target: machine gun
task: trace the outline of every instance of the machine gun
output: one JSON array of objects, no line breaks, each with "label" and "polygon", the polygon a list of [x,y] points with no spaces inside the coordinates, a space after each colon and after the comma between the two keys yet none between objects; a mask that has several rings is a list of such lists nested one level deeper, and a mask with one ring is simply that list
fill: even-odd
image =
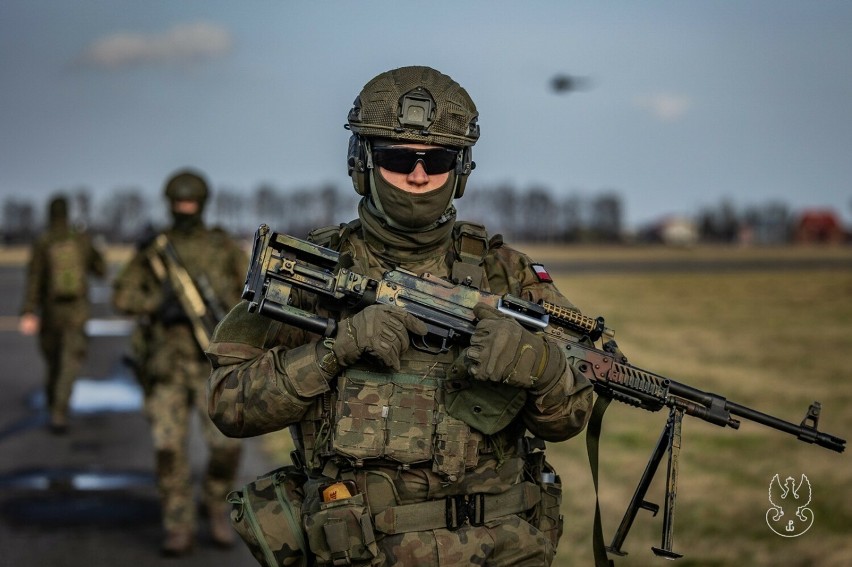
[{"label": "machine gun", "polygon": [[579,313],[548,302],[534,303],[507,294],[502,296],[481,291],[466,285],[457,285],[428,274],[420,276],[400,268],[386,272],[379,281],[357,273],[344,266],[352,263],[335,251],[285,234],[274,233],[265,225],[261,225],[256,234],[250,264],[242,297],[249,301],[249,310],[327,337],[336,334],[337,321],[292,306],[295,289],[314,293],[321,298],[325,307],[334,310],[372,304],[386,304],[401,307],[426,323],[428,334],[412,343],[415,348],[435,352],[445,352],[451,343],[465,340],[473,334],[477,322],[472,308],[478,303],[486,303],[530,328],[544,330],[557,337],[569,330],[597,339],[609,333],[602,318],[593,319]]},{"label": "machine gun", "polygon": [[[669,408],[669,417],[632,499],[608,550],[622,556],[621,546],[640,507],[657,513],[659,506],[646,501],[645,496],[662,458],[668,452],[668,470],[664,508],[662,545],[653,552],[671,559],[681,556],[672,550],[674,512],[677,490],[678,457],[681,446],[681,420],[686,414],[722,427],[738,428],[742,418],[794,436],[800,440],[838,452],[844,452],[846,440],[817,430],[821,403],[812,403],[803,421],[798,425],[629,364],[619,356],[611,330],[607,329],[603,318],[595,318],[543,301],[537,304],[512,296],[487,293],[465,285],[457,285],[427,274],[422,276],[400,269],[386,271],[379,280],[350,270],[352,262],[336,251],[287,235],[273,232],[264,224],[257,231],[243,294],[249,310],[326,337],[335,336],[337,321],[293,306],[294,291],[310,292],[319,297],[320,304],[332,311],[374,304],[397,305],[425,322],[429,333],[411,344],[416,348],[437,352],[445,351],[451,343],[467,344],[478,323],[472,309],[478,303],[486,303],[529,328],[543,333],[563,346],[567,358],[593,385],[598,397],[596,411],[600,418],[607,402],[614,400],[653,412]],[[596,487],[597,454],[590,450]],[[593,345],[600,340],[602,349]]]},{"label": "machine gun", "polygon": [[203,351],[207,348],[216,325],[224,316],[226,312],[207,278],[202,274],[193,278],[188,272],[173,245],[166,235],[161,233],[154,240],[149,248],[148,261],[158,280],[162,283],[168,283],[174,291],[182,310],[190,322],[196,342]]}]

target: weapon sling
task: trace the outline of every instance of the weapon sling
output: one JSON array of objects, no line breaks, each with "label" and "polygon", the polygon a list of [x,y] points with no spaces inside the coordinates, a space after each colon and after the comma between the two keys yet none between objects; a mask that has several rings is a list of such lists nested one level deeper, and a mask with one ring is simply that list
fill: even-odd
[{"label": "weapon sling", "polygon": [[173,245],[165,234],[161,234],[153,241],[152,250],[148,255],[149,263],[155,275],[161,283],[168,282],[174,291],[182,309],[189,320],[195,340],[203,351],[207,348],[216,325],[224,314],[219,306],[219,302],[205,278],[196,278],[198,282],[190,276]]}]

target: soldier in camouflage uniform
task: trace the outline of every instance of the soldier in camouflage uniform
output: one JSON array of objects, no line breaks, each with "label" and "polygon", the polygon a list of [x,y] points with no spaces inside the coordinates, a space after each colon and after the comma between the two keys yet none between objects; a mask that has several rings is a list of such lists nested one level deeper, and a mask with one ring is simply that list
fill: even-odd
[{"label": "soldier in camouflage uniform", "polygon": [[93,274],[102,278],[106,276],[106,265],[102,254],[93,245],[88,235],[72,228],[69,223],[67,199],[61,195],[52,199],[48,207],[49,229],[34,243],[28,267],[28,277],[19,326],[20,333],[28,335],[38,333],[47,368],[46,398],[51,430],[57,434],[66,432],[69,404],[74,382],[84,362],[87,348],[85,324],[90,312],[88,275]]},{"label": "soldier in camouflage uniform", "polygon": [[[137,316],[143,325],[134,337],[135,366],[146,393],[145,408],[151,423],[165,536],[161,551],[166,555],[180,555],[190,552],[194,544],[196,527],[195,502],[191,480],[188,439],[193,412],[201,415],[202,431],[209,449],[209,460],[202,487],[204,505],[210,521],[211,535],[215,544],[228,547],[234,543],[233,531],[227,520],[225,497],[232,488],[238,468],[241,449],[240,441],[225,436],[215,428],[206,413],[206,380],[210,372],[210,365],[194,335],[190,322],[170,284],[159,279],[152,263],[155,254],[152,242],[138,251],[114,282],[113,306],[120,312]],[[231,305],[239,299],[247,262],[246,254],[224,230],[205,227],[202,218],[203,207],[208,197],[208,184],[199,173],[188,170],[176,173],[166,182],[165,191],[174,224],[164,232],[193,281],[205,278],[222,305]]]},{"label": "soldier in camouflage uniform", "polygon": [[[482,303],[475,310],[479,322],[469,347],[453,346],[448,353],[418,347],[426,325],[398,308],[379,304],[350,312],[330,313],[304,292],[293,299],[296,306],[340,319],[336,336],[324,339],[248,311],[245,302],[236,306],[220,324],[207,352],[214,369],[209,382],[209,410],[213,420],[224,433],[242,438],[290,427],[307,480],[302,490],[301,517],[310,565],[489,565],[493,566],[550,565],[562,530],[560,478],[544,460],[544,441],[563,441],[579,433],[587,424],[592,398],[591,384],[571,369],[561,348]],[[478,113],[467,92],[449,77],[427,67],[405,67],[380,74],[363,88],[347,118],[351,132],[348,163],[356,191],[362,196],[355,222],[312,232],[310,240],[338,250],[351,260],[353,270],[376,279],[390,269],[400,268],[536,302],[543,299],[575,310],[556,288],[545,270],[479,225],[457,221],[452,199],[462,196],[472,166],[471,148],[479,137]],[[273,549],[282,565],[304,565],[300,549]]]}]

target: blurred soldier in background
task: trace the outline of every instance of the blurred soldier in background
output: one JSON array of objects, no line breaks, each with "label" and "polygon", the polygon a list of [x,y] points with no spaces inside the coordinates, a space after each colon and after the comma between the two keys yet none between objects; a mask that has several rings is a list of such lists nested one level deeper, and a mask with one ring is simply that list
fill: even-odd
[{"label": "blurred soldier in background", "polygon": [[72,228],[69,222],[67,198],[58,196],[51,200],[48,209],[49,221],[48,230],[34,243],[28,267],[26,288],[19,326],[20,332],[26,335],[38,333],[47,368],[46,400],[51,430],[55,433],[64,433],[67,429],[69,405],[74,382],[86,357],[87,343],[85,325],[90,313],[88,274],[93,274],[102,278],[106,276],[106,266],[103,255],[93,244],[89,236]]},{"label": "blurred soldier in background", "polygon": [[[302,510],[304,534],[276,539],[273,553],[310,556],[303,565],[507,566],[551,564],[562,529],[560,478],[544,460],[544,441],[561,441],[578,434],[586,425],[592,403],[592,385],[568,364],[563,348],[484,304],[476,306],[477,327],[468,347],[427,348],[410,337],[427,334],[427,325],[399,307],[376,304],[335,312],[306,293],[291,295],[293,306],[338,319],[337,334],[324,339],[236,306],[220,324],[207,352],[214,366],[209,389],[211,418],[229,436],[252,436],[290,426],[305,475],[304,500],[291,506]],[[353,271],[374,278],[398,268],[536,302],[543,299],[573,311],[575,307],[556,289],[546,270],[476,224],[456,220],[454,199],[462,196],[472,167],[471,148],[479,138],[478,112],[467,92],[451,78],[429,67],[406,67],[382,73],[365,85],[349,113],[349,171],[360,200],[357,221],[312,232],[308,239],[345,254]],[[282,542],[307,540],[309,549],[281,549]]]},{"label": "blurred soldier in background", "polygon": [[209,460],[202,486],[204,510],[209,518],[211,536],[215,544],[225,547],[233,544],[234,534],[228,521],[225,499],[236,477],[241,451],[241,443],[220,433],[209,419],[206,409],[206,380],[210,372],[210,365],[203,352],[213,328],[224,311],[222,306],[231,305],[239,299],[247,264],[247,255],[224,230],[206,228],[201,217],[209,192],[207,183],[200,173],[185,169],[168,178],[164,189],[173,219],[172,226],[145,242],[114,282],[113,304],[117,311],[136,316],[140,326],[133,338],[134,367],[146,393],[146,411],[151,423],[165,535],[162,547],[163,554],[174,556],[190,553],[195,542],[196,518],[194,491],[191,480],[188,440],[193,412],[198,414],[209,450]]}]

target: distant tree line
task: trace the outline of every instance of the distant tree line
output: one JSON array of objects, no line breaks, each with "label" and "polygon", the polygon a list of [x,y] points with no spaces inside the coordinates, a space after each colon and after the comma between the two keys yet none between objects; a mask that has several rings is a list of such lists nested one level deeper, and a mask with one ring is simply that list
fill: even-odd
[{"label": "distant tree line", "polygon": [[[509,185],[468,187],[462,199],[456,201],[460,218],[483,223],[494,233],[499,232],[512,241],[555,243],[619,243],[627,241],[664,241],[665,219],[643,228],[636,234],[627,234],[624,225],[624,208],[620,194],[611,188],[594,194],[573,194],[559,197],[543,185],[520,189]],[[341,189],[331,185],[284,190],[265,183],[252,191],[226,187],[215,188],[205,210],[207,223],[219,226],[238,236],[249,237],[260,223],[270,224],[275,229],[303,237],[312,228],[345,222],[356,217],[357,196],[351,188]],[[139,186],[118,187],[107,197],[96,200],[86,187],[63,192],[70,199],[72,221],[112,243],[132,243],[155,228],[167,225],[169,221],[164,200],[160,196],[152,197]],[[719,243],[739,242],[745,237],[756,243],[781,243],[790,241],[794,216],[785,204],[777,202],[737,209],[730,201],[724,200],[717,205],[704,207],[690,220],[699,241]],[[6,243],[30,242],[44,226],[46,205],[21,196],[11,196],[2,203],[2,235]]]}]

